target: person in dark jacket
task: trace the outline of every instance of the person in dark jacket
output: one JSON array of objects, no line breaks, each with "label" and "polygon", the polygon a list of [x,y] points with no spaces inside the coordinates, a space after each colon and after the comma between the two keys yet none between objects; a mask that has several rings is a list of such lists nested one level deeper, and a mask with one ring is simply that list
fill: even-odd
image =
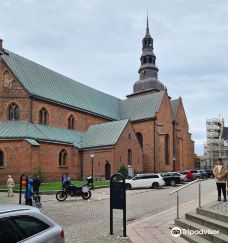
[{"label": "person in dark jacket", "polygon": [[34,195],[35,193],[38,197],[39,195],[39,188],[41,184],[40,179],[41,178],[37,175],[33,180],[33,187]]}]

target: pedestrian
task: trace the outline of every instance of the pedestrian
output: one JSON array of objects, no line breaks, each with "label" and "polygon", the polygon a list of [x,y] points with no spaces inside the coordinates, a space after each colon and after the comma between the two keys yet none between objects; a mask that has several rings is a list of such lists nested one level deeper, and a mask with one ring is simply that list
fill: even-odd
[{"label": "pedestrian", "polygon": [[33,179],[29,179],[28,182],[28,188],[27,193],[25,193],[26,204],[30,206],[32,206],[32,198],[34,193],[33,190]]},{"label": "pedestrian", "polygon": [[13,193],[14,181],[11,175],[8,175],[7,185],[8,191],[8,197],[13,197]]},{"label": "pedestrian", "polygon": [[38,197],[39,195],[39,188],[41,184],[40,179],[41,178],[37,175],[36,175],[33,180],[33,187],[34,195],[35,193]]},{"label": "pedestrian", "polygon": [[188,171],[186,177],[188,181],[193,181],[193,175],[191,171]]},{"label": "pedestrian", "polygon": [[227,173],[227,168],[223,163],[223,162],[222,158],[218,158],[217,163],[214,167],[213,172],[214,176],[216,180],[217,189],[218,193],[218,201],[221,201],[221,191],[223,194],[223,200],[224,202],[227,201],[226,198],[226,191]]}]

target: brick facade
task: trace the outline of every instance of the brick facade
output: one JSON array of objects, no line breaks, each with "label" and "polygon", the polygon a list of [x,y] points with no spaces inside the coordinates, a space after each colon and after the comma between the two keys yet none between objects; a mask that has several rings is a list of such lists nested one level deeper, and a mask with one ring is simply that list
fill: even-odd
[{"label": "brick facade", "polygon": [[[136,172],[157,172],[188,169],[194,167],[194,143],[191,139],[189,132],[188,124],[183,105],[181,100],[179,107],[175,127],[173,124],[173,116],[169,98],[166,90],[165,90],[162,102],[155,118],[149,120],[141,121],[129,122],[125,128],[118,141],[113,147],[103,147],[94,149],[95,153],[94,162],[94,173],[95,177],[105,177],[106,171],[109,164],[111,169],[111,174],[117,172],[121,165],[128,165],[129,150],[132,155],[131,164]],[[72,178],[77,179],[91,174],[91,160],[89,150],[81,150],[71,145],[38,141],[39,146],[34,146],[23,140],[11,140],[13,141],[0,140],[0,149],[4,155],[4,165],[0,170],[0,178],[1,182],[5,181],[8,174],[12,174],[17,179],[21,173],[26,173],[30,176],[40,169],[44,174],[46,181],[59,180],[62,173],[68,172]],[[9,106],[13,103],[19,107],[20,114],[19,121],[29,121],[35,124],[39,124],[39,111],[44,107],[48,113],[47,125],[60,128],[68,128],[68,116],[73,115],[75,120],[74,127],[76,131],[86,132],[91,125],[101,123],[108,122],[112,119],[106,119],[97,115],[90,114],[82,111],[51,102],[35,98],[28,94],[21,84],[7,68],[3,61],[0,61],[0,121],[9,121]],[[67,150],[67,166],[63,167],[59,167],[59,154],[62,149]],[[146,95],[150,95],[152,92],[143,92],[134,96]],[[142,139],[142,145],[136,136],[140,135]],[[131,95],[127,98],[134,98]]]}]

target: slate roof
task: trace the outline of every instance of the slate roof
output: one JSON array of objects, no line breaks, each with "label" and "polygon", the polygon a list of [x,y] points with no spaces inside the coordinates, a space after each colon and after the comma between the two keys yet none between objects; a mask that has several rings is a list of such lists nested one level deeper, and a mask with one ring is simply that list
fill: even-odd
[{"label": "slate roof", "polygon": [[30,143],[34,143],[35,146],[35,142],[30,140],[34,139],[48,141],[67,143],[73,144],[73,142],[75,146],[78,145],[84,133],[72,130],[59,128],[51,127],[44,125],[33,124],[28,122],[18,121],[9,121],[5,122],[0,122],[0,139],[24,139]]},{"label": "slate roof", "polygon": [[80,142],[81,148],[91,148],[107,146],[111,146],[116,144],[119,138],[127,124],[128,124],[129,120],[122,120],[118,121],[110,122],[100,124],[92,125],[90,126],[82,140],[81,144]]},{"label": "slate roof", "polygon": [[73,80],[49,69],[14,53],[6,50],[1,57],[16,77],[22,84],[27,91],[32,95],[43,98],[80,109],[89,112],[98,114],[102,116],[117,120],[121,117],[119,106],[120,106],[120,99],[104,93]]},{"label": "slate roof", "polygon": [[177,116],[178,106],[179,108],[180,99],[174,99],[176,100],[171,100],[171,104],[173,116],[173,119],[176,120]]}]

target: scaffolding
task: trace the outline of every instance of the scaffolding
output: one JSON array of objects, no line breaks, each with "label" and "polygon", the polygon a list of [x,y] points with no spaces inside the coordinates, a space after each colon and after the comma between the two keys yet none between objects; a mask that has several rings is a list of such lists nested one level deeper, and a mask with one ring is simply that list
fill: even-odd
[{"label": "scaffolding", "polygon": [[206,160],[206,167],[208,168],[212,168],[215,164],[218,158],[223,156],[222,149],[223,151],[223,142],[221,138],[224,124],[219,118],[213,118],[211,119],[207,119],[206,122],[206,126],[207,142],[204,148],[205,151],[204,156]]}]

